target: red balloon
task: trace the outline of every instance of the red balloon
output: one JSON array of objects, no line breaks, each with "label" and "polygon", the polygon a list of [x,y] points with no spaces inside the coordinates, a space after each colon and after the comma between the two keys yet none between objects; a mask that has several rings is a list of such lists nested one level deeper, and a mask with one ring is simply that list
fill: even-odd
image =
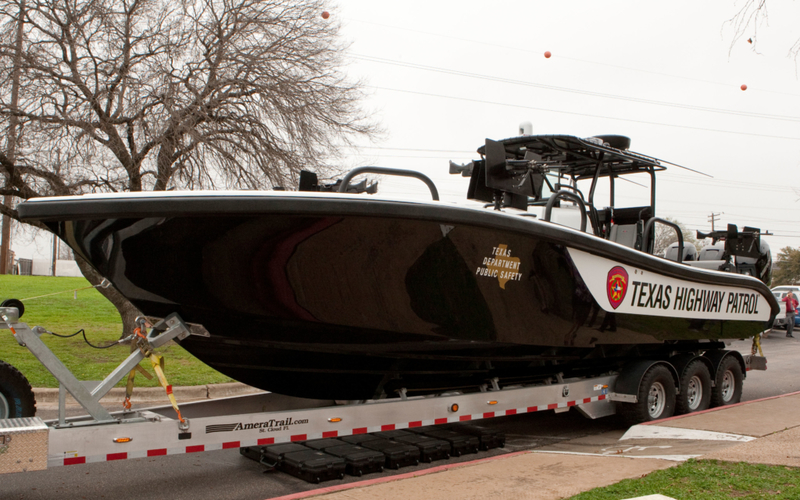
[{"label": "red balloon", "polygon": [[322,18],[324,19],[328,19],[330,16],[329,12],[325,11],[323,11],[321,15]]},{"label": "red balloon", "polygon": [[743,91],[747,90],[747,86],[746,84],[742,84],[740,88],[741,88],[742,92]]},{"label": "red balloon", "polygon": [[550,51],[546,51],[545,53],[544,51],[544,56],[545,58],[549,58],[551,57],[551,53]]}]

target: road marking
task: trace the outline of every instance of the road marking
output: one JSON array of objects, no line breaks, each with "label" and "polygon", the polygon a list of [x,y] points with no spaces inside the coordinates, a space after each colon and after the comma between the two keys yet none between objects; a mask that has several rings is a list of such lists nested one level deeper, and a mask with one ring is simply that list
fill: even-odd
[{"label": "road marking", "polygon": [[619,440],[642,439],[669,439],[692,440],[727,441],[749,442],[757,438],[748,436],[717,432],[682,428],[675,428],[652,425],[635,425],[628,430]]},{"label": "road marking", "polygon": [[700,457],[702,455],[650,455],[646,456],[640,455],[610,454],[604,454],[580,452],[559,451],[545,450],[531,450],[532,453],[549,454],[561,454],[572,455],[593,456],[606,458],[610,458],[614,457],[618,458],[641,459],[649,458],[650,459],[657,459],[682,462],[694,458]]}]

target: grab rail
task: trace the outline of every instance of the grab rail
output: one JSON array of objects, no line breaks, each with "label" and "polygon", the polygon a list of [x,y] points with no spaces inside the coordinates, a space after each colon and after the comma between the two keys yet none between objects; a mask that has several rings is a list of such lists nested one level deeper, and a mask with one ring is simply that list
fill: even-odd
[{"label": "grab rail", "polygon": [[643,241],[643,246],[646,253],[652,254],[653,248],[653,244],[650,240],[650,233],[656,222],[664,224],[673,228],[676,232],[678,236],[679,249],[677,262],[682,264],[684,244],[682,231],[678,225],[670,221],[657,217],[651,217],[647,222],[644,227],[642,235]]},{"label": "grab rail", "polygon": [[585,232],[587,222],[586,207],[584,202],[578,195],[566,190],[560,190],[549,197],[545,210],[544,220],[549,222],[553,207],[558,199],[562,198],[570,200],[575,202],[579,205],[581,217],[581,226],[580,231]]},{"label": "grab rail", "polygon": [[439,201],[439,194],[437,189],[429,177],[419,172],[405,169],[396,169],[384,167],[365,166],[353,169],[345,175],[337,192],[345,193],[350,182],[355,176],[366,173],[373,173],[387,175],[391,175],[416,178],[424,182],[429,188],[434,201]]}]

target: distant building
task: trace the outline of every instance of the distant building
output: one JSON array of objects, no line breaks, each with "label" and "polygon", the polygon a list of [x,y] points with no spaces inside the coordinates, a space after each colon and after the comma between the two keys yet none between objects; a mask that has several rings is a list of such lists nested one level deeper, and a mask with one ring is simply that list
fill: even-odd
[{"label": "distant building", "polygon": [[[40,276],[53,276],[52,261],[45,259],[21,259],[17,260],[12,268],[13,274]],[[56,261],[55,276],[62,277],[81,277],[83,276],[77,264],[74,260],[60,259]]]}]

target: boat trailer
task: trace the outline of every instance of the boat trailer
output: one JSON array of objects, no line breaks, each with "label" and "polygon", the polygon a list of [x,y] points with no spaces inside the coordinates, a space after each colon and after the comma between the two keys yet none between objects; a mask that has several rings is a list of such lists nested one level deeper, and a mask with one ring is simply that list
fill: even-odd
[{"label": "boat trailer", "polygon": [[[91,388],[76,378],[38,337],[47,330],[19,322],[19,311],[12,307],[0,308],[0,329],[10,329],[18,343],[28,348],[60,382],[59,418],[46,422],[37,417],[0,419],[0,473],[42,470],[51,467],[238,448],[256,447],[468,422],[505,416],[544,411],[566,412],[573,407],[585,416],[593,419],[615,414],[617,403],[640,406],[645,412],[652,406],[641,400],[642,390],[649,391],[650,387],[640,387],[645,375],[654,368],[676,370],[668,362],[641,362],[626,372],[583,378],[564,378],[558,375],[539,385],[500,387],[496,378],[471,393],[452,392],[436,395],[398,398],[339,404],[335,401],[303,399],[268,392],[182,404],[179,411],[171,405],[109,413],[100,403],[100,399],[154,349],[175,338],[190,335],[190,327],[176,314],[168,316],[140,338],[139,348],[98,384]],[[723,367],[725,359],[732,358],[743,368],[766,369],[765,358],[757,356],[742,357],[737,351],[721,351],[718,360],[707,360]],[[87,416],[69,418],[65,417],[66,391],[88,412]]]}]

